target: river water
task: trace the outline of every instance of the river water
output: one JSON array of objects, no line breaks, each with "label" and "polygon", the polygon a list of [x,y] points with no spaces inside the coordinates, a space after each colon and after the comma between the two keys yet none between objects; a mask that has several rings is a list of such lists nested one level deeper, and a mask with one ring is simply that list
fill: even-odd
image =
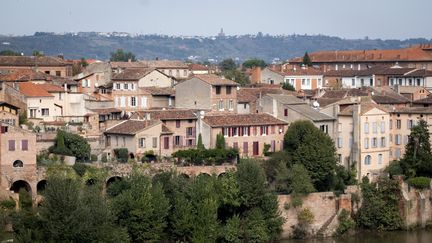
[{"label": "river water", "polygon": [[280,243],[432,243],[432,231],[422,230],[416,230],[414,231],[407,231],[385,232],[378,233],[372,232],[367,232],[359,233],[355,235],[351,236],[336,238],[315,239],[299,240],[290,239],[288,240],[281,240]]}]

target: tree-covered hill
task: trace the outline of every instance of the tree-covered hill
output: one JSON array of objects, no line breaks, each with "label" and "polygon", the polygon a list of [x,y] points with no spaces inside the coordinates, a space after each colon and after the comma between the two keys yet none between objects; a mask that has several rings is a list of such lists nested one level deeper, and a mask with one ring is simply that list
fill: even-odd
[{"label": "tree-covered hill", "polygon": [[30,36],[0,36],[0,51],[9,49],[18,52],[22,52],[26,55],[30,55],[35,50],[41,51],[47,55],[57,55],[62,54],[69,59],[78,59],[82,57],[108,60],[111,52],[120,48],[133,52],[139,59],[177,59],[184,60],[191,57],[198,61],[204,61],[211,59],[218,61],[227,58],[236,58],[240,61],[254,57],[263,59],[269,62],[275,59],[285,60],[292,57],[301,56],[307,51],[311,52],[319,50],[366,49],[389,49],[406,47],[412,44],[431,42],[432,40],[422,39],[392,40],[368,39],[346,39],[321,35],[287,35],[283,36],[257,35],[249,35],[220,37],[189,37],[154,35],[140,35],[136,36],[113,34],[104,34],[93,32],[63,34],[40,33]]}]

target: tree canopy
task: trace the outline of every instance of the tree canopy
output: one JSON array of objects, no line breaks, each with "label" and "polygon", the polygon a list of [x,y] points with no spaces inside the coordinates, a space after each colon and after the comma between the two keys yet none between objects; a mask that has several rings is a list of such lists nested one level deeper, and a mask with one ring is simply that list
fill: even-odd
[{"label": "tree canopy", "polygon": [[245,60],[247,61],[243,62],[242,66],[245,68],[251,68],[256,67],[265,68],[267,65],[265,61],[261,59],[253,58],[254,59]]},{"label": "tree canopy", "polygon": [[130,61],[134,62],[137,61],[135,55],[131,52],[126,52],[122,49],[117,49],[116,52],[111,52],[110,54],[111,56],[110,61],[125,62]]},{"label": "tree canopy", "polygon": [[6,49],[8,50],[4,50],[0,51],[0,56],[21,56],[21,53],[13,51],[14,50]]},{"label": "tree canopy", "polygon": [[229,58],[230,59],[226,59],[219,63],[219,66],[222,72],[234,70],[238,67],[237,66],[233,59]]},{"label": "tree canopy", "polygon": [[302,64],[306,66],[312,66],[312,62],[309,56],[308,52],[305,52],[304,56],[303,57]]}]

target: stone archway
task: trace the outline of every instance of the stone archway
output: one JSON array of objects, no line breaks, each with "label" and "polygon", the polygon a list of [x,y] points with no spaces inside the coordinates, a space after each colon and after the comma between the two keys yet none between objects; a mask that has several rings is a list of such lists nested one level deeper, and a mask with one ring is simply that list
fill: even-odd
[{"label": "stone archway", "polygon": [[20,160],[15,160],[13,163],[13,167],[18,168],[16,167],[20,168],[18,167],[23,167],[23,162]]},{"label": "stone archway", "polygon": [[42,180],[38,182],[37,185],[37,194],[39,195],[45,190],[47,182],[46,180]]},{"label": "stone archway", "polygon": [[182,173],[178,175],[180,176],[178,177],[186,179],[190,179],[190,176],[189,175],[185,173]]},{"label": "stone archway", "polygon": [[218,178],[222,178],[228,173],[225,172],[223,172],[219,174],[218,177]]},{"label": "stone archway", "polygon": [[121,181],[122,179],[122,177],[118,176],[115,176],[111,177],[107,180],[106,185],[107,189],[112,183],[118,182],[116,181]]},{"label": "stone archway", "polygon": [[27,181],[23,180],[18,180],[14,182],[13,182],[10,188],[10,190],[14,192],[15,193],[20,193],[18,192],[22,189],[24,189],[31,194],[32,192],[31,186],[30,185]]},{"label": "stone archway", "polygon": [[203,172],[202,172],[198,174],[197,177],[202,177],[209,178],[212,176],[210,174]]}]

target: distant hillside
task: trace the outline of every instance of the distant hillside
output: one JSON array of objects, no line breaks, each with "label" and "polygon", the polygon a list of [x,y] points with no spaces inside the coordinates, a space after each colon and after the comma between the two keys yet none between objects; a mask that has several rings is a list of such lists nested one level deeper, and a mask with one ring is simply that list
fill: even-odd
[{"label": "distant hillside", "polygon": [[0,36],[0,50],[9,49],[29,55],[35,50],[43,51],[47,55],[55,55],[62,54],[69,59],[77,59],[82,57],[106,60],[110,58],[110,53],[120,48],[133,52],[140,59],[177,59],[184,60],[193,56],[198,62],[212,59],[219,61],[229,57],[236,58],[240,61],[254,57],[263,59],[269,62],[275,59],[285,60],[292,57],[304,55],[305,51],[355,49],[390,49],[407,47],[412,44],[431,42],[432,40],[422,39],[395,40],[359,39],[352,40],[320,35],[311,36],[307,35],[274,36],[262,35],[249,35],[220,37],[178,37],[151,35],[132,36],[128,35],[114,35],[91,32],[90,33],[64,34],[37,33],[32,36],[22,36],[16,37]]}]

